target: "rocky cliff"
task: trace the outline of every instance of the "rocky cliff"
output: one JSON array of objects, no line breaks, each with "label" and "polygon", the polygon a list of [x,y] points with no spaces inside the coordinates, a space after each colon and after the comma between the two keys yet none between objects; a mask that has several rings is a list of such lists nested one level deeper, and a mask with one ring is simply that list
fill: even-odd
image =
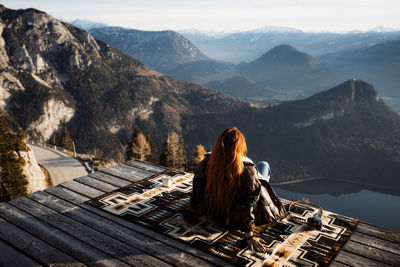
[{"label": "rocky cliff", "polygon": [[48,187],[48,183],[44,174],[38,164],[34,154],[32,150],[28,147],[28,151],[19,151],[18,153],[20,157],[24,160],[25,164],[23,168],[23,172],[26,176],[28,181],[28,194],[33,193],[33,192],[46,189]]}]

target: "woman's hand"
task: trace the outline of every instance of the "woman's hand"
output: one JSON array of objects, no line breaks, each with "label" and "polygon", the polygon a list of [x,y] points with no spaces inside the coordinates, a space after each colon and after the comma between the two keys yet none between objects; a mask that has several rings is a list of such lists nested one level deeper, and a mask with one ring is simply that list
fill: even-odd
[{"label": "woman's hand", "polygon": [[264,245],[268,244],[264,240],[253,236],[252,238],[248,239],[247,238],[247,243],[250,247],[250,249],[257,252],[262,252],[263,254],[266,250],[266,249]]}]

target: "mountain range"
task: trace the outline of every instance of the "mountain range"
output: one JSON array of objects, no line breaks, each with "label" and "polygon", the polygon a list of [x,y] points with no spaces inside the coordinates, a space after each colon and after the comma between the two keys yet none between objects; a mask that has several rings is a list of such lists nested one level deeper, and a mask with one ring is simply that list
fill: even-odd
[{"label": "mountain range", "polygon": [[[400,117],[388,108],[371,85],[360,80],[350,80],[331,89],[302,100],[266,106],[256,105],[199,85],[166,76],[149,68],[137,59],[132,58],[106,43],[94,38],[90,33],[59,21],[47,14],[34,9],[11,10],[0,5],[0,82],[1,86],[0,107],[5,110],[11,126],[24,128],[31,138],[51,142],[64,126],[68,128],[79,152],[88,152],[98,147],[109,156],[118,157],[122,152],[136,124],[159,144],[164,140],[171,130],[183,135],[187,149],[191,149],[194,145],[203,144],[209,150],[218,134],[228,126],[235,125],[246,135],[250,156],[256,161],[261,159],[270,161],[273,171],[273,181],[320,176],[327,176],[384,185],[398,185],[397,177],[400,170]],[[251,80],[240,79],[251,85]]]},{"label": "mountain range", "polygon": [[[336,75],[318,59],[287,45],[280,45],[270,50],[254,61],[247,63],[243,62],[239,65],[210,59],[188,40],[178,33],[170,31],[161,32],[141,31],[116,27],[93,28],[89,31],[96,38],[106,42],[133,57],[142,60],[145,64],[158,71],[176,78],[201,84],[219,90],[232,96],[243,98],[249,100],[256,100],[263,102],[270,102],[285,99],[293,99],[308,96],[314,93],[333,86],[340,82]],[[234,80],[250,81],[250,84],[242,83],[230,83]],[[255,84],[257,91],[250,85]],[[251,87],[242,87],[247,84]],[[247,94],[243,94],[244,90]]]},{"label": "mountain range", "polygon": [[150,69],[141,62],[126,55],[107,44],[94,38],[88,33],[69,24],[63,23],[44,13],[33,9],[19,10],[15,11],[1,6],[1,28],[2,38],[0,42],[0,65],[2,69],[0,79],[3,86],[0,102],[2,108],[6,110],[11,125],[15,128],[22,127],[33,138],[43,141],[52,140],[64,124],[68,127],[78,149],[87,152],[97,147],[114,157],[123,150],[123,146],[127,141],[135,125],[140,125],[144,132],[151,133],[153,138],[159,142],[165,138],[169,131],[183,132],[181,124],[188,116],[240,109],[250,105],[244,102],[192,83],[185,82],[168,77]]},{"label": "mountain range", "polygon": [[324,54],[338,52],[348,50],[362,49],[377,44],[400,39],[400,31],[379,31],[336,33],[308,33],[289,29],[285,31],[248,31],[219,35],[209,35],[196,31],[185,31],[181,33],[190,40],[206,54],[210,57],[222,61],[237,63],[244,61],[251,61],[258,57],[267,51],[281,44],[288,44],[299,50],[314,56],[319,56]]},{"label": "mountain range", "polygon": [[[379,32],[335,34],[314,34],[315,39],[309,39],[310,35],[293,29],[261,29],[242,33],[234,36],[234,40],[238,38],[244,41],[246,37],[250,38],[250,34],[264,36],[276,35],[275,42],[287,40],[307,49],[308,45],[312,44],[321,48],[318,52],[341,51],[321,55],[317,58],[288,44],[280,44],[265,52],[253,61],[236,64],[220,61],[210,58],[184,36],[172,31],[154,32],[133,30],[116,27],[91,28],[91,33],[97,38],[110,44],[129,55],[139,59],[152,68],[164,74],[180,79],[200,84],[243,99],[260,103],[268,103],[291,100],[307,97],[314,93],[330,88],[344,80],[355,78],[363,79],[375,85],[389,105],[396,111],[400,111],[400,97],[398,91],[399,80],[396,72],[399,68],[398,58],[392,56],[400,53],[399,41],[391,39],[400,37],[397,32]],[[224,50],[229,51],[229,44]],[[221,40],[227,36],[218,38]]]}]

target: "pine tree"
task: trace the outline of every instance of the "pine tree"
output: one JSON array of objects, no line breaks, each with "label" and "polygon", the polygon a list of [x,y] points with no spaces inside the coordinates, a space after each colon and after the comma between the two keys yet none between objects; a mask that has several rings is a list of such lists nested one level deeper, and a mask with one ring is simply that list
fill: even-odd
[{"label": "pine tree", "polygon": [[164,141],[162,150],[160,156],[160,164],[167,167],[180,169],[181,170],[185,170],[186,164],[186,151],[184,145],[183,137],[172,131],[168,136],[166,140]]},{"label": "pine tree", "polygon": [[70,151],[73,151],[74,149],[73,141],[67,128],[68,127],[64,127],[60,137],[60,140],[58,146],[66,149]]},{"label": "pine tree", "polygon": [[144,161],[146,161],[150,158],[151,152],[151,147],[149,143],[146,139],[141,130],[138,126],[135,126],[134,132],[133,132],[131,141],[128,145],[126,150],[125,155],[126,160],[131,160],[136,159]]},{"label": "pine tree", "polygon": [[151,148],[151,152],[147,161],[157,164],[159,163],[158,156],[158,150],[157,146],[152,139],[150,135],[147,135],[146,140],[149,144]]},{"label": "pine tree", "polygon": [[24,163],[23,159],[19,158],[18,154],[13,150],[20,145],[17,144],[18,139],[17,135],[13,134],[10,130],[1,110],[0,111],[0,201],[8,201],[13,199],[27,194],[27,186],[28,184],[26,176],[23,173],[23,167]]},{"label": "pine tree", "polygon": [[177,156],[178,160],[177,168],[181,170],[186,170],[187,164],[187,160],[186,149],[184,143],[184,138],[181,136],[179,136],[178,150],[178,154]]},{"label": "pine tree", "polygon": [[198,145],[193,149],[192,154],[192,163],[193,167],[197,166],[204,158],[206,153],[207,153],[203,145]]},{"label": "pine tree", "polygon": [[16,136],[16,145],[15,150],[18,151],[27,151],[27,146],[26,144],[27,140],[27,136],[25,131],[21,128],[19,128],[18,134]]}]

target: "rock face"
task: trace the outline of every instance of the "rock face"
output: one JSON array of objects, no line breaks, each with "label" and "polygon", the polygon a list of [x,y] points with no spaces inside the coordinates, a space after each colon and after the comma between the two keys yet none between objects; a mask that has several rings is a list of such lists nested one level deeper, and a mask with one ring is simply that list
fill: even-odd
[{"label": "rock face", "polygon": [[161,72],[166,73],[178,64],[205,60],[209,60],[207,56],[203,54],[200,50],[187,39],[177,32],[171,31],[143,31],[130,29],[126,29],[119,27],[104,27],[100,28],[91,29],[90,32],[95,38],[103,41],[117,48],[127,54],[142,61],[151,68]]},{"label": "rock face", "polygon": [[19,152],[19,156],[24,159],[25,163],[23,170],[23,172],[26,176],[28,180],[28,194],[30,194],[36,191],[43,190],[47,188],[47,183],[46,178],[38,164],[34,155],[33,151],[28,147],[28,151],[21,151]]}]

